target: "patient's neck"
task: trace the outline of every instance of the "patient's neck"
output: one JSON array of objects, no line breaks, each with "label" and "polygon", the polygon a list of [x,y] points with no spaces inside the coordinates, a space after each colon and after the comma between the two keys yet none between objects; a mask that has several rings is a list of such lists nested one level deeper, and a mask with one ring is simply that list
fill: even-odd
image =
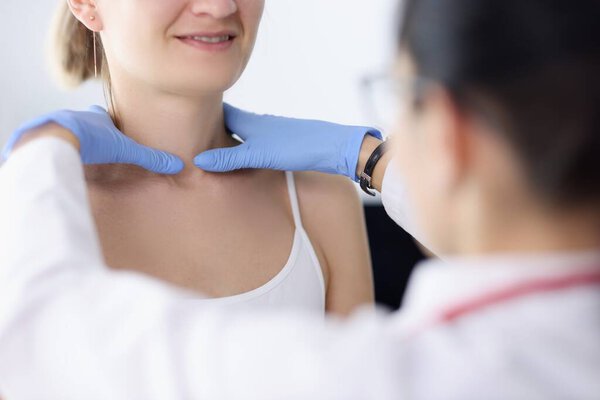
[{"label": "patient's neck", "polygon": [[114,107],[111,111],[120,123],[121,130],[127,135],[141,144],[172,153],[182,158],[186,166],[183,172],[172,178],[181,180],[191,176],[197,176],[203,172],[193,165],[194,157],[205,150],[234,145],[235,141],[226,133],[223,116],[222,93],[208,94],[196,97],[190,97],[165,92],[134,82],[125,82],[121,80],[117,85],[113,85]]}]

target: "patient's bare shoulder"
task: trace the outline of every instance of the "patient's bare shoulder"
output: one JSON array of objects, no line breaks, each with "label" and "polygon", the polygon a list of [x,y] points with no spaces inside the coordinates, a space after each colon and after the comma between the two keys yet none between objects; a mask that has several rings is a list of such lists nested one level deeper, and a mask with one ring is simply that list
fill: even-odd
[{"label": "patient's bare shoulder", "polygon": [[345,314],[360,304],[371,302],[373,295],[370,257],[362,204],[355,185],[348,178],[344,177],[313,172],[294,173],[301,209],[303,223],[324,268],[328,279],[328,310]]},{"label": "patient's bare shoulder", "polygon": [[326,247],[330,244],[336,243],[340,246],[346,248],[356,243],[343,243],[341,238],[356,236],[347,232],[351,229],[358,231],[364,229],[362,205],[357,191],[354,184],[348,179],[344,177],[314,172],[298,172],[294,173],[302,214],[303,222],[309,234],[317,240],[318,244]]},{"label": "patient's bare shoulder", "polygon": [[318,215],[319,217],[334,221],[351,216],[360,208],[360,200],[354,184],[350,180],[345,177],[314,172],[295,172],[294,174],[300,200],[302,205],[306,210],[308,218]]}]

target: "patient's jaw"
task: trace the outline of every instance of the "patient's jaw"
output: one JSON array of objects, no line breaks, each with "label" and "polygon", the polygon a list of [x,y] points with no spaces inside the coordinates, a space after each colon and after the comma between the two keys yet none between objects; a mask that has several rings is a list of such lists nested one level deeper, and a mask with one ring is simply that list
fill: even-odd
[{"label": "patient's jaw", "polygon": [[264,0],[251,0],[161,1],[125,0],[71,0],[71,11],[86,26],[101,36],[109,78],[109,108],[121,131],[139,143],[175,154],[184,160],[188,176],[200,171],[193,167],[192,160],[197,154],[212,148],[231,146],[237,143],[227,134],[224,124],[222,104],[224,92],[240,77],[252,52],[264,6]]},{"label": "patient's jaw", "polygon": [[101,35],[111,75],[129,76],[166,93],[195,97],[223,92],[237,81],[245,68],[252,52],[264,6],[264,0],[215,0],[199,2],[180,1],[106,0],[97,3],[97,11],[102,24]]}]

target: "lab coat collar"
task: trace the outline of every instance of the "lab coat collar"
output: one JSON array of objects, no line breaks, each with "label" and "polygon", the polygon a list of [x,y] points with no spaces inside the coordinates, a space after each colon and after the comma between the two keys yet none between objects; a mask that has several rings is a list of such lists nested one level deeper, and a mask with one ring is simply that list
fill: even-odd
[{"label": "lab coat collar", "polygon": [[502,288],[517,284],[524,281],[600,270],[600,249],[590,251],[571,253],[551,253],[535,255],[526,255],[520,254],[465,258],[447,258],[443,260],[429,260],[418,265],[411,278],[403,304],[403,321],[409,324],[420,324],[452,306]]}]

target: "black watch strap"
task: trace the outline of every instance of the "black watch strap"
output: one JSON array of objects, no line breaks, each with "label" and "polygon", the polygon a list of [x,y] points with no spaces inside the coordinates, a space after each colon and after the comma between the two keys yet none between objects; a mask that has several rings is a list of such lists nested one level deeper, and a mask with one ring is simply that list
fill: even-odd
[{"label": "black watch strap", "polygon": [[360,176],[360,188],[368,194],[375,197],[375,193],[369,189],[373,189],[372,184],[372,178],[373,172],[377,164],[386,152],[387,150],[387,142],[384,141],[375,149],[369,158],[367,162],[363,171]]}]

